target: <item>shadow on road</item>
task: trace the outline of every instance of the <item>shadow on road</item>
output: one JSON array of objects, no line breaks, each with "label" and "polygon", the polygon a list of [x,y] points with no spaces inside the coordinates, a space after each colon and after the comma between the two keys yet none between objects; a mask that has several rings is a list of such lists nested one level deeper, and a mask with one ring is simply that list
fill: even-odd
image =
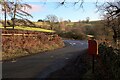
[{"label": "shadow on road", "polygon": [[68,61],[66,65],[64,65],[64,67],[53,72],[47,76],[45,77],[47,78],[43,77],[45,78],[40,78],[40,75],[38,79],[35,80],[41,80],[42,79],[47,80],[51,79],[60,80],[69,80],[73,79],[71,80],[76,79],[82,79],[82,77],[84,74],[85,72],[86,74],[87,69],[86,64],[87,66],[86,60],[86,58],[85,60],[87,53],[86,55],[87,51],[88,50],[84,50],[80,52],[81,54],[80,55],[73,58]]}]

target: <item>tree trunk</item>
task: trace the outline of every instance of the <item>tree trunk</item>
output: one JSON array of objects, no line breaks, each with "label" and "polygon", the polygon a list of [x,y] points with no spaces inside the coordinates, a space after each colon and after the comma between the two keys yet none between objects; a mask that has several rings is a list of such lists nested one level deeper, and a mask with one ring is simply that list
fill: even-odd
[{"label": "tree trunk", "polygon": [[13,18],[13,30],[15,26],[15,22],[16,12],[16,5],[17,7],[16,3],[15,6]]},{"label": "tree trunk", "polygon": [[4,15],[5,20],[4,25],[4,29],[6,29],[6,21],[7,23],[6,17],[7,15],[6,10],[5,8]]},{"label": "tree trunk", "polygon": [[118,36],[116,29],[115,30],[114,25],[112,28],[114,33],[113,37],[115,44],[117,41],[117,34]]}]

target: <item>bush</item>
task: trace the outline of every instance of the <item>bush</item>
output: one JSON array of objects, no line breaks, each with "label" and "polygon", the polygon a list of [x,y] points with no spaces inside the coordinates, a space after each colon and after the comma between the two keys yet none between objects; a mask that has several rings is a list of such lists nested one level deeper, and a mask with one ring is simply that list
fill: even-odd
[{"label": "bush", "polygon": [[2,47],[3,51],[2,49],[3,55],[3,60],[14,58],[22,56],[30,55],[36,53],[46,51],[55,49],[60,48],[64,46],[64,44],[61,38],[58,36],[57,35],[53,36],[42,33],[39,33],[39,35],[29,36],[30,35],[26,36],[15,36],[17,35],[13,36],[12,35],[10,36],[2,36]]},{"label": "bush", "polygon": [[85,34],[79,32],[78,34],[77,31],[69,31],[67,32],[59,32],[58,35],[64,38],[74,39],[78,40],[82,40],[85,39]]},{"label": "bush", "polygon": [[109,75],[113,75],[109,77],[113,80],[119,80],[120,78],[119,73],[120,75],[120,50],[116,49],[112,48],[114,47],[109,47],[103,43],[99,45],[99,54],[102,60],[102,62],[105,66],[106,65],[108,72]]}]

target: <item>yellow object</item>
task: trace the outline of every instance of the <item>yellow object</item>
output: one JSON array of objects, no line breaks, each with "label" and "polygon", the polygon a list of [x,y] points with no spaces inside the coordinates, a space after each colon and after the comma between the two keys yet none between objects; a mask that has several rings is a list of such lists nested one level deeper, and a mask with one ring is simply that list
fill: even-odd
[{"label": "yellow object", "polygon": [[[26,30],[33,31],[46,32],[51,33],[56,32],[54,30],[50,30],[39,28],[30,27],[22,26],[15,26],[15,29]],[[8,29],[12,29],[12,27],[8,27]],[[0,26],[0,28],[5,28],[1,26]]]}]

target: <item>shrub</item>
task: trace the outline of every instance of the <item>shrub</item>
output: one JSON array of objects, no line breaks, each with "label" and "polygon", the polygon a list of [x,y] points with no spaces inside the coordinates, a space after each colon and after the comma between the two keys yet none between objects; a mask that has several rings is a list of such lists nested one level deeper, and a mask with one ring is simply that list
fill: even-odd
[{"label": "shrub", "polygon": [[111,75],[113,76],[108,76],[113,80],[119,80],[120,78],[119,73],[120,75],[120,50],[116,49],[112,48],[114,47],[109,47],[103,43],[99,45],[99,54],[101,58],[104,65],[106,65],[107,69],[109,73],[107,74]]},{"label": "shrub", "polygon": [[86,38],[85,36],[86,35],[80,32],[79,33],[76,31],[69,31],[67,32],[59,32],[58,35],[64,38],[74,39],[78,40],[82,40]]},{"label": "shrub", "polygon": [[2,36],[2,45],[3,57],[2,55],[3,59],[4,60],[14,58],[26,55],[31,55],[31,54],[45,51],[52,50],[58,48],[60,48],[64,46],[64,44],[62,40],[59,36],[55,35],[57,36],[51,36],[52,39],[50,39],[50,36],[46,34],[42,33],[39,33],[39,35],[36,35],[36,34],[32,36],[28,35],[29,36],[15,36],[17,35],[13,36]]}]

